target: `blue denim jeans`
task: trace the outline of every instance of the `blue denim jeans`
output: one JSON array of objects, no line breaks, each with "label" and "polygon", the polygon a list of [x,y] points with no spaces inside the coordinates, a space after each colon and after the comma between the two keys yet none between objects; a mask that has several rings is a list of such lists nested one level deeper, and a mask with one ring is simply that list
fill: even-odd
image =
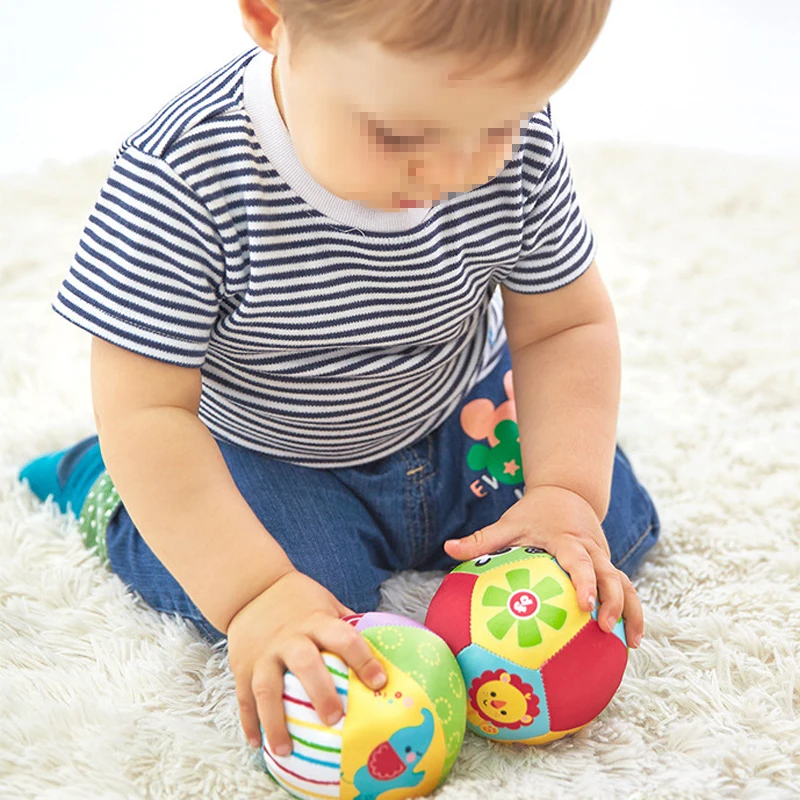
[{"label": "blue denim jeans", "polygon": [[[295,566],[331,591],[343,603],[359,613],[377,609],[380,584],[398,570],[448,570],[457,565],[442,549],[446,539],[463,537],[493,523],[520,497],[524,489],[513,405],[510,401],[510,355],[506,355],[493,371],[473,388],[461,405],[436,431],[384,459],[356,467],[329,469],[308,468],[277,460],[222,440],[216,440],[236,486],[268,532],[277,540]],[[154,609],[187,618],[213,643],[225,637],[208,621],[144,541],[123,505],[109,521],[107,545],[111,568]],[[617,447],[613,471],[610,506],[603,524],[614,566],[631,576],[659,536],[659,520],[653,501],[636,479],[627,456]]]}]

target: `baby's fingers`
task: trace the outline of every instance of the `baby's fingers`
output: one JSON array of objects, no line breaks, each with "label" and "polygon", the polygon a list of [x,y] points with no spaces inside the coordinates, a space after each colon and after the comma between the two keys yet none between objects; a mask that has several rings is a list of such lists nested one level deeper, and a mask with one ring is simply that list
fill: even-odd
[{"label": "baby's fingers", "polygon": [[634,648],[638,647],[644,632],[643,612],[641,602],[635,589],[628,576],[620,572],[620,579],[625,599],[624,604],[625,630],[628,646]]},{"label": "baby's fingers", "polygon": [[597,582],[595,572],[595,566],[586,548],[579,540],[568,535],[558,537],[552,552],[558,563],[569,575],[577,593],[579,607],[590,612],[594,607],[597,594]]},{"label": "baby's fingers", "polygon": [[342,718],[343,707],[332,677],[314,640],[305,635],[286,648],[284,659],[287,667],[301,684],[318,716],[326,725],[333,726]]},{"label": "baby's fingers", "polygon": [[291,750],[291,741],[285,723],[282,697],[283,691],[283,667],[274,659],[262,659],[256,663],[252,680],[237,686],[237,696],[242,724],[249,743],[253,746],[260,746],[262,739],[259,721],[271,750],[279,755],[287,755]]},{"label": "baby's fingers", "polygon": [[625,576],[610,563],[604,556],[602,562],[596,566],[601,602],[597,618],[598,623],[602,631],[611,632],[621,616],[625,605],[625,596],[621,582],[620,576]]},{"label": "baby's fingers", "polygon": [[338,654],[354,671],[361,681],[371,689],[376,690],[384,686],[387,680],[384,670],[364,637],[351,625],[341,620],[332,620],[330,624],[318,630],[315,638],[321,649]]}]

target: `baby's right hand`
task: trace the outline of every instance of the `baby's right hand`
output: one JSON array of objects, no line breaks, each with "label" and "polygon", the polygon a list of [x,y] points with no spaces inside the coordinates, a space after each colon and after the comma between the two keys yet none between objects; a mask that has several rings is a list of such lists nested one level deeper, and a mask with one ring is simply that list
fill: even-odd
[{"label": "baby's right hand", "polygon": [[354,613],[322,585],[297,570],[293,570],[280,578],[235,615],[227,630],[229,662],[234,676],[242,726],[248,741],[254,748],[261,745],[260,719],[270,749],[278,755],[288,755],[292,748],[285,720],[282,697],[284,672],[288,668],[300,680],[321,720],[328,725],[336,724],[343,712],[333,681],[322,659],[320,650],[338,654],[370,689],[380,689],[387,680],[382,668],[366,641],[356,629],[340,618]]}]

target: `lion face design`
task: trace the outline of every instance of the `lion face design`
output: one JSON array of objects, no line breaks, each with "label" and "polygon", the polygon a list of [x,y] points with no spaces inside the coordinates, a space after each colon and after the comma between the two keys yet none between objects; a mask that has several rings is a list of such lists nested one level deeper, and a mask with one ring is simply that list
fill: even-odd
[{"label": "lion face design", "polygon": [[487,670],[479,677],[473,680],[469,693],[472,708],[481,718],[494,726],[512,729],[517,729],[524,725],[529,725],[539,714],[539,698],[534,694],[532,686],[523,682],[519,675],[513,675],[501,669],[494,671]]}]

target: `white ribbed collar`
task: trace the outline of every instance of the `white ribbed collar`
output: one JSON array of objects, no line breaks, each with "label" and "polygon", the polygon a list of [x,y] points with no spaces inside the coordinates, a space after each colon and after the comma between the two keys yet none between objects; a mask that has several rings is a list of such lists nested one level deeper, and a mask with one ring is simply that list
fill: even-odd
[{"label": "white ribbed collar", "polygon": [[437,207],[413,209],[391,212],[374,209],[334,195],[314,180],[301,163],[279,111],[274,95],[272,79],[272,66],[274,55],[262,49],[249,63],[246,68],[243,90],[245,111],[251,119],[258,142],[272,165],[286,183],[311,206],[338,223],[377,232],[393,232],[409,230],[420,224],[428,214],[433,213]]}]

